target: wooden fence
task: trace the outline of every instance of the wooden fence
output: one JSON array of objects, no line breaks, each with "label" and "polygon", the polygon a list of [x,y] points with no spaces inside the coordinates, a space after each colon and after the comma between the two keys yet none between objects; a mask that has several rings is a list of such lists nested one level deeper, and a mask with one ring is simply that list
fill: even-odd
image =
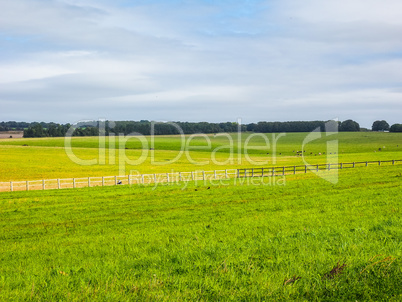
[{"label": "wooden fence", "polygon": [[368,161],[362,162],[340,163],[331,163],[311,165],[299,165],[291,166],[259,168],[253,168],[237,169],[237,178],[252,177],[258,177],[279,176],[295,174],[300,173],[306,173],[310,171],[329,171],[335,169],[344,169],[360,167],[366,167],[370,165],[374,165],[379,166],[388,164],[389,165],[394,165],[398,163],[402,162],[402,160],[390,160],[386,161]]},{"label": "wooden fence", "polygon": [[146,184],[173,183],[175,182],[196,181],[202,180],[204,181],[218,179],[227,179],[237,177],[237,169],[231,169],[229,170],[199,171],[187,172],[176,172],[152,174],[140,174],[120,176],[89,177],[83,178],[75,178],[53,179],[43,180],[21,181],[0,182],[0,192],[39,190],[55,189],[76,188],[119,185]]},{"label": "wooden fence", "polygon": [[372,161],[330,164],[302,165],[275,167],[250,168],[240,169],[221,170],[207,171],[177,172],[150,174],[143,174],[119,176],[88,177],[84,178],[70,178],[41,180],[0,182],[0,192],[57,189],[120,185],[145,184],[151,184],[168,183],[192,181],[236,178],[253,177],[267,177],[280,176],[313,171],[326,171],[336,169],[344,169],[360,167],[366,167],[370,165],[394,165],[402,162],[402,160],[389,160],[387,161]]}]

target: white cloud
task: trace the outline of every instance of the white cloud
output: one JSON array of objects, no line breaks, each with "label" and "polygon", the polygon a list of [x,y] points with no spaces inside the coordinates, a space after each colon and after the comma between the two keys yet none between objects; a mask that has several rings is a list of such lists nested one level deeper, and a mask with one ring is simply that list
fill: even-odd
[{"label": "white cloud", "polygon": [[324,1],[318,0],[309,0],[303,1],[292,0],[288,1],[281,1],[283,5],[283,8],[288,16],[308,21],[312,23],[336,23],[367,22],[377,23],[402,24],[401,16],[402,4],[399,0],[385,0],[381,1],[375,0],[350,0],[346,1],[328,0]]},{"label": "white cloud", "polygon": [[[242,116],[249,122],[261,120],[291,120],[328,119],[335,116],[353,118],[367,126],[371,123],[376,113],[381,112],[389,122],[397,122],[402,110],[397,101],[402,95],[400,85],[402,78],[402,3],[393,0],[377,1],[372,0],[328,1],[309,0],[305,1],[286,0],[261,2],[247,7],[191,1],[177,5],[167,2],[146,2],[130,7],[118,6],[115,1],[71,0],[15,0],[0,2],[0,46],[4,46],[0,53],[0,120],[20,119],[71,122],[70,117],[91,119],[101,117],[118,120],[129,118],[134,111],[137,119],[191,120],[232,121]],[[13,110],[22,104],[28,113]]]}]

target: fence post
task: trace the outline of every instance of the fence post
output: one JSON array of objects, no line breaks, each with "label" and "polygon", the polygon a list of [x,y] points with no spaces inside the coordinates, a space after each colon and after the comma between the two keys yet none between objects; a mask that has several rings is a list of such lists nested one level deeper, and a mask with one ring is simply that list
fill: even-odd
[{"label": "fence post", "polygon": [[353,162],[353,168],[355,168],[355,162]]},{"label": "fence post", "polygon": [[141,174],[141,181],[143,185],[144,183],[144,176],[145,175]]},{"label": "fence post", "polygon": [[203,169],[203,180],[205,180],[205,171]]},{"label": "fence post", "polygon": [[88,187],[90,187],[90,177],[88,177]]},{"label": "fence post", "polygon": [[29,181],[26,181],[26,191],[29,191]]},{"label": "fence post", "polygon": [[329,162],[328,167],[328,171],[330,171],[330,166],[331,164]]},{"label": "fence post", "polygon": [[237,169],[237,178],[240,178],[240,171],[241,170]]},{"label": "fence post", "polygon": [[340,169],[343,169],[343,163],[340,163]]},{"label": "fence post", "polygon": [[379,161],[379,167],[381,165],[381,161]]},{"label": "fence post", "polygon": [[368,165],[368,161],[366,161],[366,168]]},{"label": "fence post", "polygon": [[154,175],[154,183],[157,183],[157,178],[155,172]]},{"label": "fence post", "polygon": [[73,188],[75,188],[76,187],[75,178],[73,178]]},{"label": "fence post", "polygon": [[167,182],[169,182],[169,173],[166,173],[167,178]]},{"label": "fence post", "polygon": [[281,172],[283,172],[282,174],[284,177],[285,173],[285,166],[283,166],[283,171]]},{"label": "fence post", "polygon": [[225,178],[227,179],[228,178],[227,169],[225,169]]},{"label": "fence post", "polygon": [[396,164],[395,163],[395,160],[392,160],[392,165]]},{"label": "fence post", "polygon": [[316,170],[318,173],[319,169],[319,165],[317,164]]},{"label": "fence post", "polygon": [[115,185],[117,185],[117,176],[113,177],[115,178]]},{"label": "fence post", "polygon": [[42,180],[42,187],[44,191],[45,189],[45,180]]},{"label": "fence post", "polygon": [[104,177],[102,175],[102,186],[104,186]]},{"label": "fence post", "polygon": [[305,165],[305,173],[307,173],[307,165]]},{"label": "fence post", "polygon": [[294,166],[293,169],[293,174],[296,174],[296,166]]},{"label": "fence post", "polygon": [[179,181],[182,181],[181,174],[181,172],[179,172]]},{"label": "fence post", "polygon": [[10,190],[12,193],[13,189],[13,183],[14,182],[10,181]]},{"label": "fence post", "polygon": [[131,176],[129,173],[128,178],[128,185],[131,185],[131,180],[130,176]]},{"label": "fence post", "polygon": [[254,176],[254,168],[252,168],[251,175],[253,178]]},{"label": "fence post", "polygon": [[273,166],[272,171],[272,177],[275,176],[275,168]]},{"label": "fence post", "polygon": [[57,179],[58,187],[59,190],[60,188],[60,179]]}]

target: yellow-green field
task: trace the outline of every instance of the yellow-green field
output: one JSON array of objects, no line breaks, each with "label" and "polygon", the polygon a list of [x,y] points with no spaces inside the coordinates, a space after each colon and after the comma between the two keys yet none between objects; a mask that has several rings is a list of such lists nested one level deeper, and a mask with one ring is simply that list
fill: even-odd
[{"label": "yellow-green field", "polygon": [[[303,158],[295,154],[301,150],[307,133],[287,133],[284,137],[277,134],[259,134],[255,135],[243,133],[240,138],[237,134],[223,135],[213,135],[194,137],[186,136],[184,139],[178,136],[164,136],[156,137],[154,145],[151,151],[151,137],[144,137],[147,144],[143,145],[137,138],[131,138],[123,145],[119,146],[119,139],[114,137],[114,142],[106,139],[104,148],[99,149],[99,137],[73,137],[72,142],[72,151],[77,158],[84,160],[96,160],[97,164],[83,165],[70,159],[64,147],[65,143],[64,138],[7,139],[0,140],[0,181],[11,181],[79,177],[109,176],[127,174],[135,170],[141,173],[159,173],[175,171],[215,170],[257,166],[279,166],[304,164]],[[339,150],[337,155],[339,162],[402,159],[402,133],[383,133],[371,132],[347,133],[343,132],[310,142],[305,146],[304,159],[308,164],[324,163],[329,160],[328,154],[324,154],[327,142],[337,140],[339,145]],[[185,150],[181,153],[182,145]]]}]

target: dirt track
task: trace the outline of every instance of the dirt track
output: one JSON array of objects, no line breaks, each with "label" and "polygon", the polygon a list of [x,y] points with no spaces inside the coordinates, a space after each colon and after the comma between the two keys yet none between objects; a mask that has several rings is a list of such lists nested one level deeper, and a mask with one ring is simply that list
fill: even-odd
[{"label": "dirt track", "polygon": [[22,138],[23,136],[23,131],[1,131],[0,134],[0,139],[5,139],[12,138],[10,137],[11,135],[13,139],[14,138]]}]

